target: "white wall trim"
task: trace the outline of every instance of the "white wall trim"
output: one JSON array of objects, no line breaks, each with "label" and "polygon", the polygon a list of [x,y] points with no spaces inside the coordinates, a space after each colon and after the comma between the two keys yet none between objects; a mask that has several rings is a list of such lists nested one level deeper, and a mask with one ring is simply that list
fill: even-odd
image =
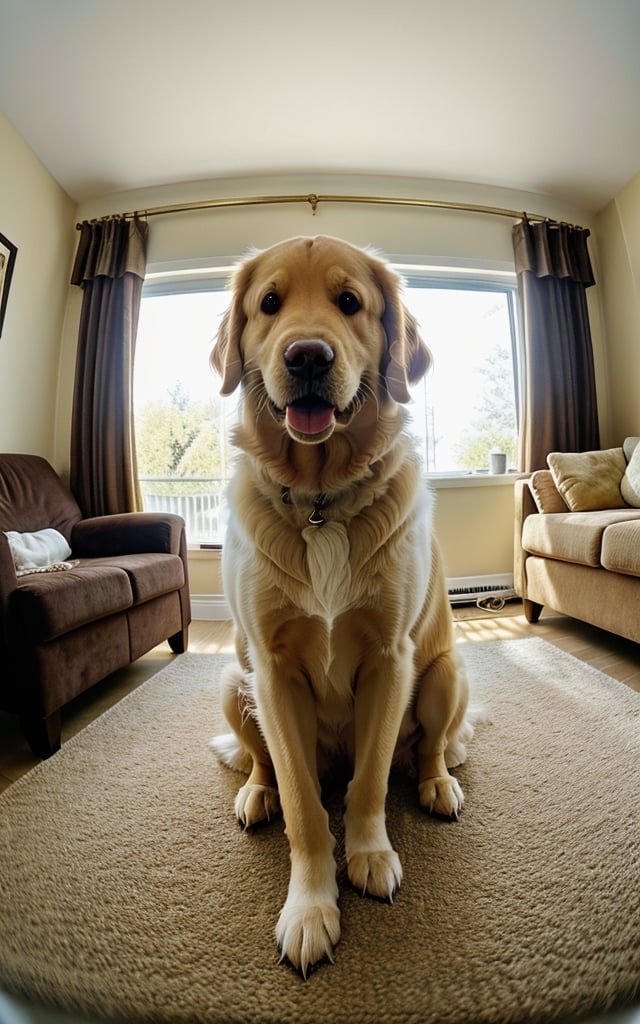
[{"label": "white wall trim", "polygon": [[227,620],[231,618],[231,613],[223,594],[193,594],[191,597],[191,611],[193,620]]}]

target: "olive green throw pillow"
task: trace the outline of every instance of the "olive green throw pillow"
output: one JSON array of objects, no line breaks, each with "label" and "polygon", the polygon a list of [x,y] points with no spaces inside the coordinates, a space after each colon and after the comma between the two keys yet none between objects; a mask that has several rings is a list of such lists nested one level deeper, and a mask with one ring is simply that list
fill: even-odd
[{"label": "olive green throw pillow", "polygon": [[550,453],[546,460],[553,475],[556,486],[571,511],[585,511],[626,507],[626,503],[620,489],[623,476],[627,467],[622,447],[605,450],[577,453]]}]

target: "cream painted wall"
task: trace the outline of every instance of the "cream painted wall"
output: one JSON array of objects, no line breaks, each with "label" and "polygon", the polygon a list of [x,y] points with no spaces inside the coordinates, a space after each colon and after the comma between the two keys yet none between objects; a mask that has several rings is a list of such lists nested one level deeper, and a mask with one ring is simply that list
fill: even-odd
[{"label": "cream painted wall", "polygon": [[68,440],[68,435],[55,445],[60,345],[63,321],[68,297],[68,279],[75,241],[75,205],[51,177],[4,115],[0,112],[0,230],[18,249],[0,347],[0,450],[39,454],[52,461]]},{"label": "cream painted wall", "polygon": [[[441,543],[447,577],[479,576],[491,573],[510,574],[513,569],[514,481],[511,476],[491,482],[472,477],[466,487],[435,486],[435,529]],[[190,584],[192,596],[222,594],[220,551],[192,551],[190,555]]]},{"label": "cream painted wall", "polygon": [[[446,265],[512,267],[511,219],[456,211],[420,210],[388,206],[332,204],[321,204],[314,216],[308,204],[231,208],[150,218],[149,270],[175,265],[199,266],[228,265],[254,245],[261,248],[291,235],[325,233],[339,236],[361,245],[373,245],[394,260],[418,259]],[[541,214],[594,228],[593,219],[582,211],[542,196],[447,182],[333,175],[284,177],[195,183],[113,195],[79,206],[78,220],[155,206],[237,196],[331,194],[403,196],[490,205]],[[513,483],[492,486],[477,479],[467,487],[439,489],[436,516],[448,577],[512,572]],[[79,307],[78,289],[70,289],[62,346],[58,410],[57,465],[68,459],[71,399]],[[607,368],[598,288],[593,288],[589,296],[601,420],[606,428],[609,414]],[[193,594],[220,593],[219,555],[199,553],[191,559],[191,585]],[[595,234],[590,248],[597,260]]]},{"label": "cream painted wall", "polygon": [[607,347],[611,400],[611,444],[619,444],[627,435],[640,435],[640,174],[639,172],[598,216],[597,227],[602,264],[601,276],[603,313],[607,327]]},{"label": "cream painted wall", "polygon": [[496,483],[474,479],[467,486],[451,488],[435,484],[436,499],[435,510],[435,530],[442,546],[445,574],[448,578],[512,573],[513,568],[514,502],[514,481],[512,477]]}]

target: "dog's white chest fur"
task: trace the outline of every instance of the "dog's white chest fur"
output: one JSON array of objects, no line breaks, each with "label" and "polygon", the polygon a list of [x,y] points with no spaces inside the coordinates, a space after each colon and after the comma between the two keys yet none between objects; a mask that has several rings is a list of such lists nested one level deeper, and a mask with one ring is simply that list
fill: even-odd
[{"label": "dog's white chest fur", "polygon": [[313,598],[327,618],[333,619],[349,606],[351,597],[350,545],[346,528],[342,523],[327,522],[320,526],[308,526],[302,533],[306,545],[307,561]]}]

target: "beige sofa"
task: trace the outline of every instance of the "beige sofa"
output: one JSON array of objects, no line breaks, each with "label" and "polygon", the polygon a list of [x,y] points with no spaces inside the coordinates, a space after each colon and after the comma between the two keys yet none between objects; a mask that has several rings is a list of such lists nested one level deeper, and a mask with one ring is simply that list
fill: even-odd
[{"label": "beige sofa", "polygon": [[544,605],[640,643],[640,437],[626,438],[622,448],[586,453],[551,453],[548,458],[549,467],[515,483],[515,533],[514,588],[523,601],[525,615],[530,623],[538,621]]}]

